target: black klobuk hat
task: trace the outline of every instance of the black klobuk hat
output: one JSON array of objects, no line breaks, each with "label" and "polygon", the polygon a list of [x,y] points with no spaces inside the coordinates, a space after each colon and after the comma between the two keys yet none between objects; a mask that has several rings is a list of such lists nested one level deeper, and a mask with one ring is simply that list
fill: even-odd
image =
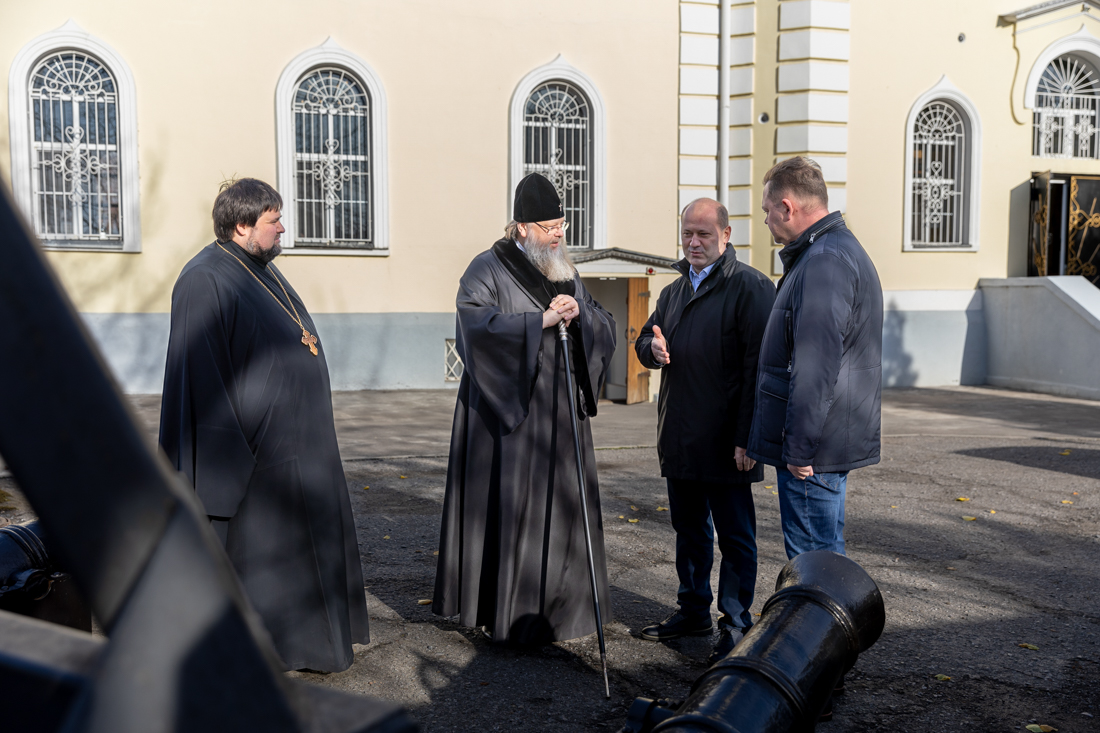
[{"label": "black klobuk hat", "polygon": [[531,173],[522,179],[516,188],[513,211],[513,219],[517,222],[534,222],[558,219],[564,216],[562,202],[552,183],[539,173]]}]

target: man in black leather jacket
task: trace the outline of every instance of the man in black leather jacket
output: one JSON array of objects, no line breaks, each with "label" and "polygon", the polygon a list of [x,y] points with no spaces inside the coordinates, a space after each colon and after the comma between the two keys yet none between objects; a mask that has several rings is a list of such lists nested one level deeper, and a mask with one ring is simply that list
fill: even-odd
[{"label": "man in black leather jacket", "polygon": [[838,212],[828,213],[826,188],[819,166],[806,158],[797,157],[780,162],[766,174],[763,200],[766,222],[776,242],[787,245],[779,252],[785,269],[761,344],[754,416],[748,450],[748,456],[777,468],[782,529],[788,557],[819,548],[844,554],[844,509],[848,471],[879,462],[880,442],[881,362],[883,311],[881,287],[875,267]]},{"label": "man in black leather jacket", "polygon": [[641,637],[656,641],[711,633],[711,574],[715,533],[721,552],[718,593],[719,635],[711,662],[727,654],[752,624],[751,610],[757,575],[755,520],[751,483],[763,480],[763,468],[746,455],[760,342],[775,294],[773,283],[762,273],[737,260],[733,248],[727,246],[730,231],[727,209],[714,199],[700,199],[686,206],[682,216],[682,242],[685,258],[674,266],[683,275],[662,290],[655,309],[634,345],[642,365],[662,371],[658,409],[658,451],[662,476],[667,479],[671,519],[676,535],[676,565],[679,581],[678,610],[663,622],[643,628]]}]

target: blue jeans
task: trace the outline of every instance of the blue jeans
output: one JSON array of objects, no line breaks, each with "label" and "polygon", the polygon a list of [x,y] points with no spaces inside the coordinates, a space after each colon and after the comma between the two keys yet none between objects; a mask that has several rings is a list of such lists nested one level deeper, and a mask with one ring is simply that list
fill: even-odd
[{"label": "blue jeans", "polygon": [[786,552],[789,559],[812,550],[829,550],[845,555],[845,542],[843,537],[847,472],[815,474],[805,480],[799,480],[783,466],[777,469],[778,489],[782,527]]},{"label": "blue jeans", "polygon": [[712,596],[710,579],[713,562],[715,529],[721,554],[717,605],[720,615],[719,624],[746,629],[752,626],[751,607],[755,589],[757,573],[757,557],[755,511],[750,484],[727,484],[675,479],[667,479],[671,523],[676,533],[676,568],[680,584],[677,600],[683,614],[694,619],[709,618]]}]

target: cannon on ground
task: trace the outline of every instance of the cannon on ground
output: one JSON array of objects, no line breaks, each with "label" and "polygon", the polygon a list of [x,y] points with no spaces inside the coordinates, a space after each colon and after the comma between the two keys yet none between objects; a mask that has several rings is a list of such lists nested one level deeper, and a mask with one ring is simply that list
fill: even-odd
[{"label": "cannon on ground", "polygon": [[89,632],[92,628],[90,609],[77,591],[71,575],[60,568],[50,554],[39,522],[35,521],[25,525],[12,525],[0,527],[0,609]]},{"label": "cannon on ground", "polygon": [[765,604],[760,619],[733,650],[696,680],[688,698],[681,704],[667,700],[637,698],[629,710],[623,733],[777,733],[791,731],[812,731],[841,677],[853,666],[859,654],[877,642],[885,624],[885,610],[880,590],[867,573],[855,561],[831,551],[812,551],[795,557],[779,573],[775,592]]}]

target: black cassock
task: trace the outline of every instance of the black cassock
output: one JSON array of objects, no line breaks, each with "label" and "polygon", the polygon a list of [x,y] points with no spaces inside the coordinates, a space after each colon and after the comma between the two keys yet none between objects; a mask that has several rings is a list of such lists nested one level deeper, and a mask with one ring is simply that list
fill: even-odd
[{"label": "black cassock", "polygon": [[[218,533],[248,595],[288,669],[344,670],[353,662],[352,644],[369,642],[363,578],[353,518],[334,427],[329,376],[321,342],[315,357],[302,341],[301,330],[253,274],[290,309],[273,273],[235,244],[225,243],[226,252],[215,243],[205,248],[184,267],[173,290],[170,337],[162,402],[160,442],[170,461],[191,481]],[[281,278],[306,329],[316,336],[314,324],[296,292]]]},{"label": "black cassock", "polygon": [[581,314],[570,327],[590,521],[598,587],[604,623],[611,617],[596,466],[588,417],[596,415],[596,399],[615,347],[615,321],[586,291],[578,274],[570,283],[553,284],[529,263],[512,240],[502,240],[473,260],[461,280],[457,300],[457,348],[464,363],[453,426],[433,608],[439,616],[459,615],[463,626],[486,626],[496,640],[527,644],[574,638],[596,632],[561,344],[557,328],[542,329],[542,314],[557,291],[575,295]]}]

